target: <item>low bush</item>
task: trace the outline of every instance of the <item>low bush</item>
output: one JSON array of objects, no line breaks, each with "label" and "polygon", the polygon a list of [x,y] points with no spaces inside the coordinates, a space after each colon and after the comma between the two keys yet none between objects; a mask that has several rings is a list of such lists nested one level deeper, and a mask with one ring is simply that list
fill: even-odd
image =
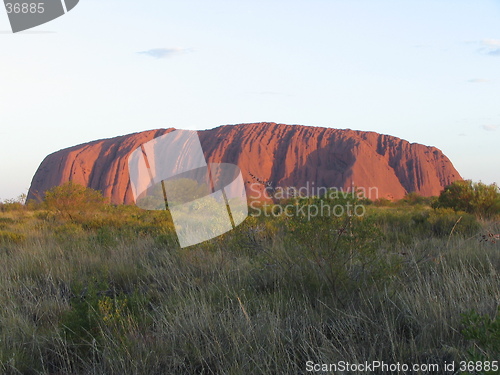
[{"label": "low bush", "polygon": [[[463,326],[462,333],[466,339],[473,343],[468,351],[469,355],[469,360],[475,363],[480,363],[482,366],[481,373],[488,374],[500,374],[498,358],[500,358],[500,305],[494,318],[486,314],[480,314],[473,310],[463,314],[462,324]],[[497,371],[484,367],[487,362],[489,363],[496,358]]]},{"label": "low bush", "polygon": [[499,187],[495,184],[488,185],[481,182],[473,182],[470,180],[461,180],[454,182],[443,190],[437,200],[433,205],[434,208],[451,208],[457,211],[463,211],[477,216],[483,219],[491,219],[500,215],[500,192]]},{"label": "low bush", "polygon": [[44,201],[44,205],[47,210],[57,213],[61,218],[66,219],[74,220],[80,217],[90,215],[105,208],[105,200],[101,192],[83,186],[70,181],[62,185],[53,187],[45,193]]}]

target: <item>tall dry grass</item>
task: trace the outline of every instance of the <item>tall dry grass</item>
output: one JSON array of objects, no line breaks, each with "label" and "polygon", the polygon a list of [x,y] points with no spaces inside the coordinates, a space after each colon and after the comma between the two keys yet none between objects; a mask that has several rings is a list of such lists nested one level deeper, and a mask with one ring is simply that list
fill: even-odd
[{"label": "tall dry grass", "polygon": [[1,214],[0,269],[0,372],[7,374],[304,374],[306,361],[321,363],[380,361],[391,363],[443,363],[469,359],[469,350],[477,344],[463,336],[463,314],[471,310],[494,316],[500,301],[500,243],[480,242],[483,232],[500,232],[498,222],[485,223],[442,234],[424,220],[419,224],[419,217],[428,214],[408,208],[395,212],[374,207],[369,214],[374,220],[354,224],[339,234],[344,222],[323,220],[307,223],[275,219],[249,218],[246,224],[218,239],[187,249],[179,249],[171,228],[165,227],[162,217],[146,217],[136,212],[124,219],[120,211],[86,217],[71,222],[40,212],[13,211]]}]

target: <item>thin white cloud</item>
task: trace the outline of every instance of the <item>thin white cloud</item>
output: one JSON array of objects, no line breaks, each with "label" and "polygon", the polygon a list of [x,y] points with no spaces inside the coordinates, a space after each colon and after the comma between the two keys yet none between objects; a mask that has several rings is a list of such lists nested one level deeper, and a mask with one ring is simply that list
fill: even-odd
[{"label": "thin white cloud", "polygon": [[189,52],[191,52],[191,50],[190,49],[178,48],[155,48],[157,49],[152,49],[144,51],[138,52],[136,53],[159,59],[169,58],[171,57]]},{"label": "thin white cloud", "polygon": [[477,78],[473,78],[475,79],[470,79],[466,82],[473,83],[485,83],[490,82],[489,80],[485,79]]},{"label": "thin white cloud", "polygon": [[482,126],[483,130],[490,131],[496,131],[500,126],[498,125],[484,125]]},{"label": "thin white cloud", "polygon": [[480,43],[482,47],[480,50],[480,52],[484,53],[491,56],[500,56],[500,39],[485,39],[481,41],[480,42]]}]

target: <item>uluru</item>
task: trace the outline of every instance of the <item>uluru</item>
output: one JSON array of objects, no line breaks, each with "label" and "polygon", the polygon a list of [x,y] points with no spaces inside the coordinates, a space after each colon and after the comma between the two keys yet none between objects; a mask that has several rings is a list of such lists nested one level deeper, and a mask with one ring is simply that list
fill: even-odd
[{"label": "uluru", "polygon": [[[208,163],[233,163],[240,167],[247,189],[255,182],[271,184],[275,187],[293,187],[312,186],[348,190],[354,186],[366,189],[376,188],[379,198],[400,199],[412,191],[424,196],[438,196],[445,186],[462,178],[450,161],[438,148],[410,142],[393,136],[364,131],[271,123],[254,123],[250,124],[226,125],[197,132]],[[28,194],[28,199],[41,200],[50,188],[71,181],[100,191],[115,204],[134,204],[128,169],[128,157],[137,147],[157,137],[175,130],[175,128],[152,130],[95,141],[67,148],[48,155],[42,162],[34,176]]]}]

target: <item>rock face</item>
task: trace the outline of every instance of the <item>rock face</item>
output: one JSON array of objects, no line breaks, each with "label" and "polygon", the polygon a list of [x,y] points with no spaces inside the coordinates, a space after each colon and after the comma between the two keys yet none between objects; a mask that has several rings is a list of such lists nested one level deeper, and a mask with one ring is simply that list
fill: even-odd
[{"label": "rock face", "polygon": [[[260,182],[265,182],[276,187],[307,187],[310,193],[320,187],[333,187],[347,191],[354,186],[365,191],[371,199],[384,198],[399,199],[409,192],[415,192],[424,196],[438,195],[444,187],[461,177],[447,157],[437,148],[413,143],[391,136],[370,132],[269,123],[228,125],[198,132],[203,149],[208,162],[223,162],[236,164],[241,168],[249,196],[257,196],[264,187]],[[88,143],[61,150],[47,156],[40,165],[33,179],[27,199],[43,200],[44,192],[54,186],[70,181],[99,190],[115,204],[130,203],[134,202],[129,180],[128,155],[142,144],[175,129],[170,128],[147,131]]]}]

